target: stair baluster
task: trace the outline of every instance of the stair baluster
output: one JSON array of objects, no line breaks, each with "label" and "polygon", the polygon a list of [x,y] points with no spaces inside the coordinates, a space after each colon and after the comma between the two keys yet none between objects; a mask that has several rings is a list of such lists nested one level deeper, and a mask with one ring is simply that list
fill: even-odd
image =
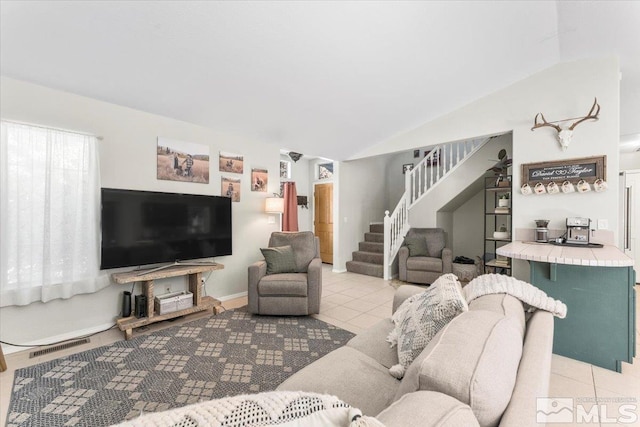
[{"label": "stair baluster", "polygon": [[488,138],[464,141],[440,145],[431,150],[428,155],[423,158],[413,170],[405,172],[405,191],[392,213],[385,210],[383,242],[383,277],[387,280],[391,280],[390,273],[391,264],[396,256],[406,234],[410,227],[409,222],[409,210],[418,202],[447,175],[455,169],[491,139]]}]

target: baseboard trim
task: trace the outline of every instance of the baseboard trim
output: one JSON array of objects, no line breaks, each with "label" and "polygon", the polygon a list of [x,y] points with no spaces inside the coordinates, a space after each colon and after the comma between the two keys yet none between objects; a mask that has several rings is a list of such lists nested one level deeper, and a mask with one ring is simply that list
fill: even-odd
[{"label": "baseboard trim", "polygon": [[[20,347],[2,344],[2,352],[6,355],[23,351],[29,351],[36,347],[64,341],[78,339],[82,337],[106,330],[113,326],[113,323],[107,323],[101,325],[58,335],[20,344],[28,347]],[[245,297],[249,294],[247,291],[218,297],[215,297],[222,302],[239,298]]]},{"label": "baseboard trim", "polygon": [[8,345],[2,345],[2,349],[5,355],[33,349],[35,347],[50,345],[57,342],[78,339],[82,337],[106,330],[115,325],[113,323],[107,323],[93,327],[67,333],[33,341],[22,344],[29,347],[19,347]]},{"label": "baseboard trim", "polygon": [[225,296],[218,297],[214,297],[217,299],[221,301],[222,302],[234,299],[245,297],[249,294],[248,293],[247,291],[243,292],[242,292]]}]

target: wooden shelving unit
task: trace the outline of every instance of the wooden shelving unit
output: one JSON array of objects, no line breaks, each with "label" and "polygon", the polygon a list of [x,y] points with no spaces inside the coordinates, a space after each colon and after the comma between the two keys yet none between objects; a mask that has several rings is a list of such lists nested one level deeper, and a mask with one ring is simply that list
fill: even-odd
[{"label": "wooden shelving unit", "polygon": [[[147,317],[140,318],[133,316],[118,319],[116,322],[120,330],[124,331],[126,340],[132,339],[132,330],[136,328],[161,321],[190,314],[209,310],[217,314],[221,305],[220,301],[211,297],[201,295],[201,283],[202,273],[217,270],[223,269],[224,265],[217,263],[215,264],[191,265],[177,265],[158,270],[154,269],[112,274],[112,280],[119,284],[126,284],[136,282],[141,282],[143,294],[147,297]],[[157,316],[154,312],[154,280],[187,275],[189,291],[193,294],[193,307]]]},{"label": "wooden shelving unit", "polygon": [[[511,196],[509,199],[508,212],[494,212],[498,208],[500,196],[512,192],[512,176],[508,175],[502,179],[502,183],[509,183],[506,185],[498,186],[497,177],[486,177],[484,185],[485,194],[484,201],[485,224],[484,231],[484,253],[483,257],[485,273],[499,273],[511,275],[511,260],[507,259],[507,264],[498,261],[496,252],[499,247],[503,245],[511,242],[512,224],[512,217]],[[493,237],[493,232],[498,231],[501,225],[505,226],[510,234],[509,238],[497,238]]]}]

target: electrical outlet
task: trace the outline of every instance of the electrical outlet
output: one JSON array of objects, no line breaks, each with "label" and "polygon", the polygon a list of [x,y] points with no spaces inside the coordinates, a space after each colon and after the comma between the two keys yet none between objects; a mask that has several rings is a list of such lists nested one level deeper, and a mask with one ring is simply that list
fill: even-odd
[{"label": "electrical outlet", "polygon": [[606,219],[598,219],[597,222],[598,230],[607,230],[609,227],[608,220]]}]

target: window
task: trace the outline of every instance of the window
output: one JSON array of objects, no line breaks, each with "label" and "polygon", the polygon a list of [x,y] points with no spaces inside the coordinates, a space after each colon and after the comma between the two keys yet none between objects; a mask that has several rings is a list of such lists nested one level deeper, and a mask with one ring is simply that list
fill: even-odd
[{"label": "window", "polygon": [[319,164],[318,169],[318,179],[321,180],[325,179],[329,179],[333,177],[333,163],[322,163],[324,164]]},{"label": "window", "polygon": [[47,301],[58,298],[68,298],[79,293],[93,292],[109,283],[99,276],[99,169],[96,137],[82,134],[2,121],[0,153],[0,236],[0,306],[25,305],[35,301]]},{"label": "window", "polygon": [[291,179],[291,162],[287,161],[282,161],[281,159],[280,164],[280,178],[283,179]]}]

